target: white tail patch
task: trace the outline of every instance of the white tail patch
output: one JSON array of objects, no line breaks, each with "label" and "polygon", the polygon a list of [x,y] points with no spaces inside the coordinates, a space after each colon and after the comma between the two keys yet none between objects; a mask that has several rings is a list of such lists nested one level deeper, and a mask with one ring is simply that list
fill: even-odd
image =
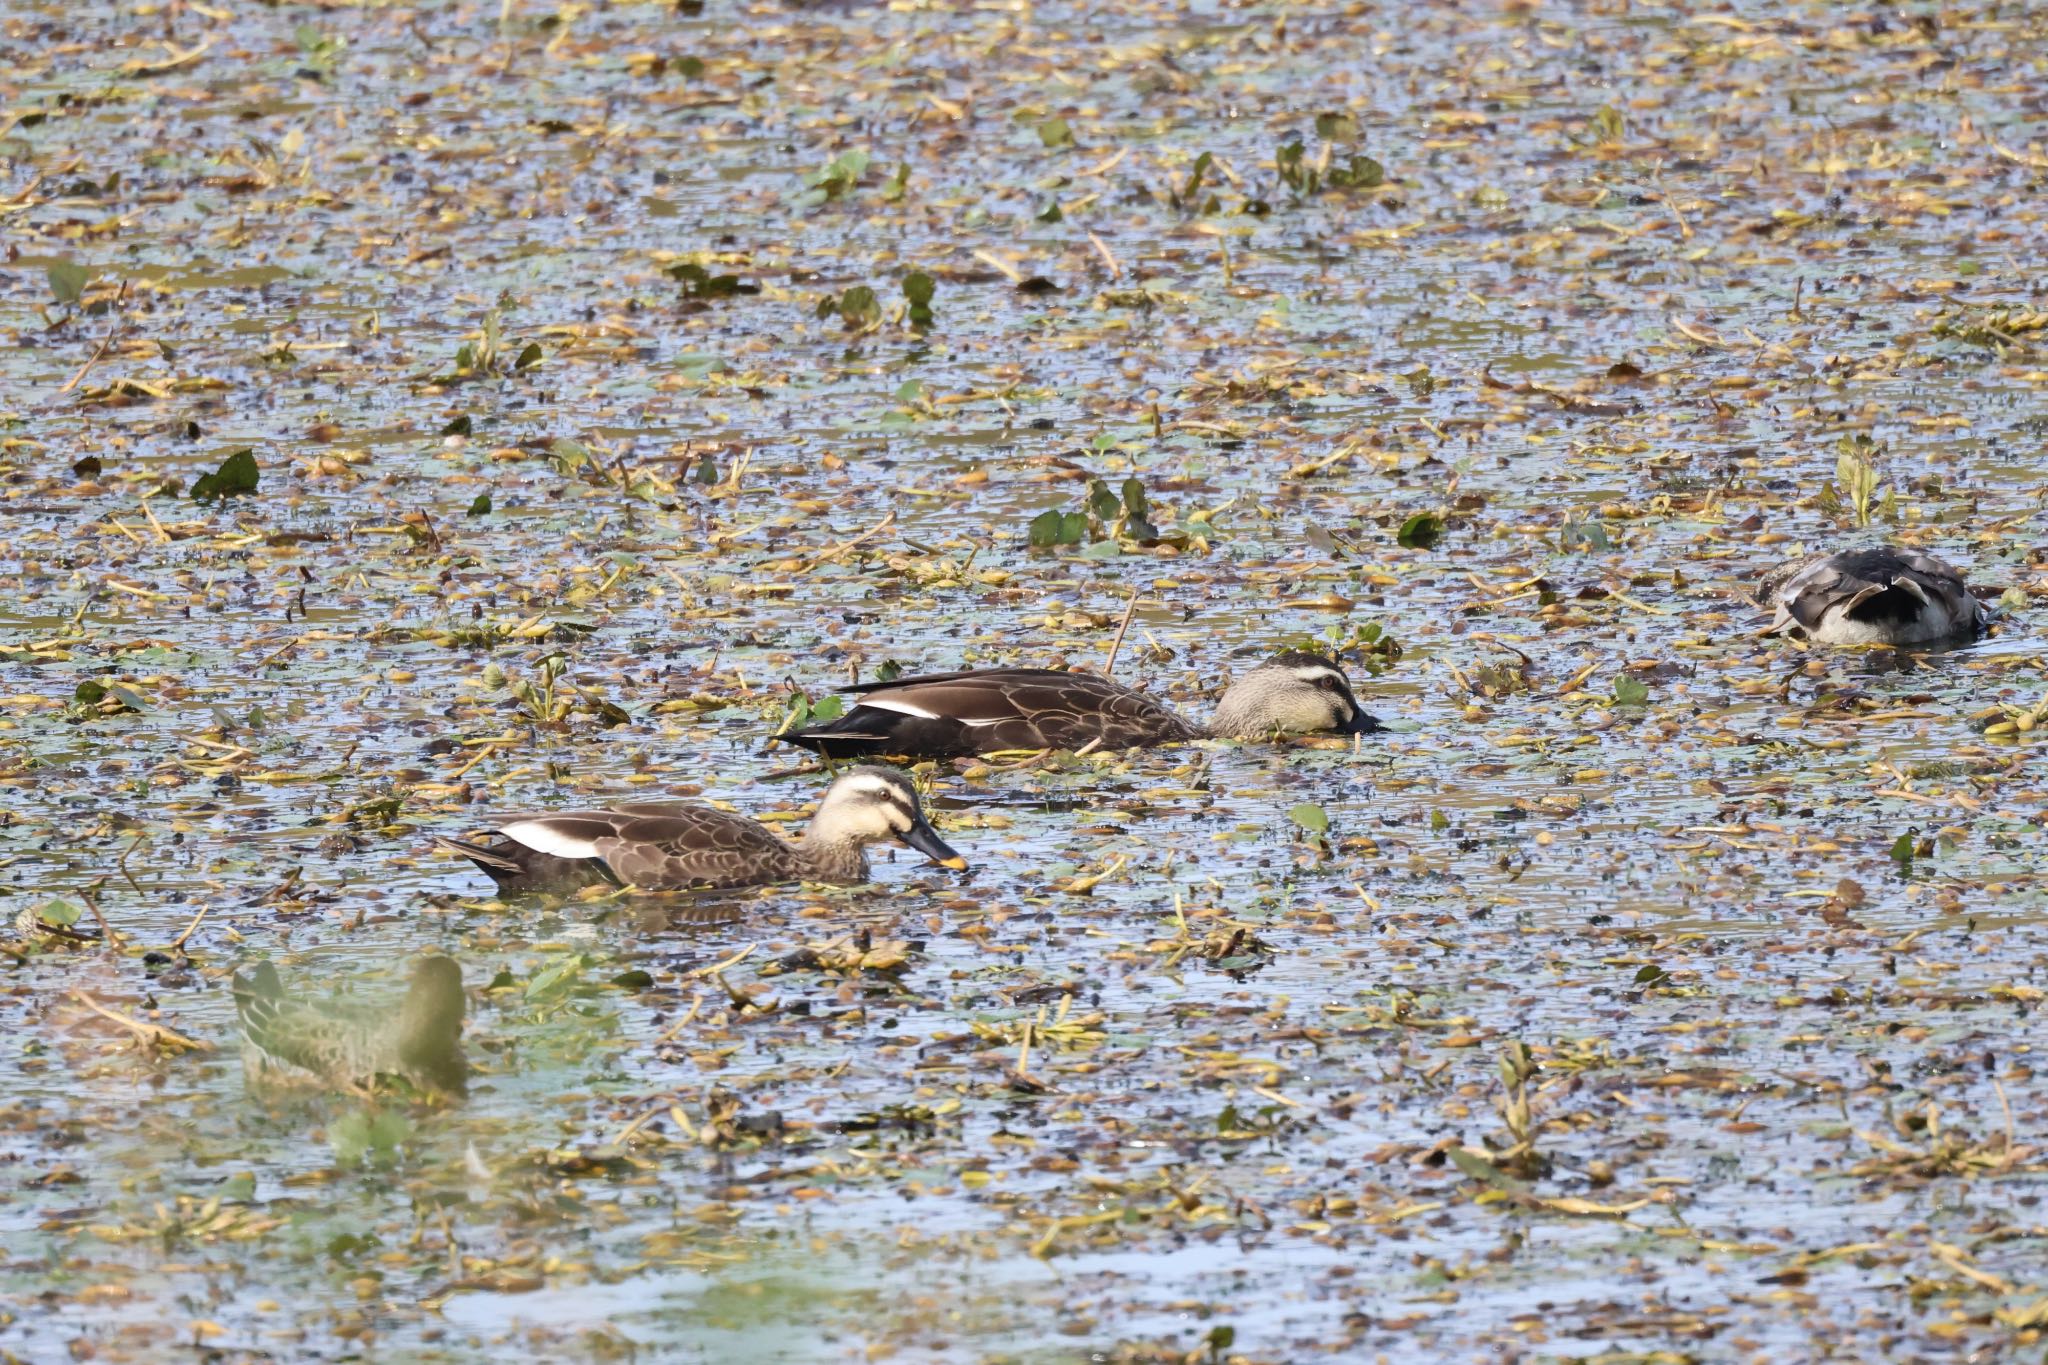
[{"label": "white tail patch", "polygon": [[568,859],[590,859],[600,856],[594,841],[567,834],[545,818],[514,822],[500,827],[498,832],[533,851]]},{"label": "white tail patch", "polygon": [[936,719],[940,718],[937,712],[894,697],[867,696],[861,699],[858,705],[872,709],[887,711],[923,719]]}]

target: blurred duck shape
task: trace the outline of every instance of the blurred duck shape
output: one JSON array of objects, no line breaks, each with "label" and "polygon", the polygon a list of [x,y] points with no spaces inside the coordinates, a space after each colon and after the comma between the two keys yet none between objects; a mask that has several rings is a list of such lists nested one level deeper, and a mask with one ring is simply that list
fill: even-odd
[{"label": "blurred duck shape", "polygon": [[465,1095],[469,1070],[459,1041],[466,1005],[459,965],[447,956],[422,957],[414,966],[407,990],[395,1007],[344,1000],[315,1000],[287,994],[275,967],[266,960],[233,980],[232,991],[244,1039],[244,1072],[252,1083],[368,1088],[382,1079],[400,1079],[417,1090]]}]

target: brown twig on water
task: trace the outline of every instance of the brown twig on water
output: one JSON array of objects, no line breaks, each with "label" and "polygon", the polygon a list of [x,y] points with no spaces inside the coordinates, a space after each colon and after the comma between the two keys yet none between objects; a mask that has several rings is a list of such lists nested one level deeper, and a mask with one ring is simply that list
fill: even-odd
[{"label": "brown twig on water", "polygon": [[124,279],[120,285],[113,303],[116,314],[106,334],[86,362],[58,391],[59,395],[70,394],[104,356],[125,327],[126,315],[118,310],[129,291],[129,281]]},{"label": "brown twig on water", "polygon": [[1103,671],[1105,677],[1112,677],[1116,661],[1140,598],[1140,593],[1134,588],[1108,656]]},{"label": "brown twig on water", "polygon": [[103,876],[91,887],[80,890],[80,896],[97,921],[101,930],[103,942],[109,945],[119,945],[120,937],[109,924],[94,894],[96,888],[106,880]]},{"label": "brown twig on water", "polygon": [[202,907],[172,943],[170,947],[173,952],[182,954],[186,943],[191,935],[210,912],[210,907]]},{"label": "brown twig on water", "polygon": [[133,841],[123,851],[117,861],[117,870],[139,897],[144,892],[127,867],[128,858],[144,840],[145,836],[139,832]]},{"label": "brown twig on water", "polygon": [[210,1052],[215,1050],[214,1044],[203,1040],[193,1039],[161,1025],[143,1022],[103,1005],[83,989],[75,989],[68,993],[70,998],[102,1017],[129,1030],[141,1040],[163,1046],[193,1051]]},{"label": "brown twig on water", "polygon": [[877,536],[894,525],[897,513],[892,509],[874,526],[852,538],[829,547],[813,556],[799,571],[807,573],[842,556]]}]

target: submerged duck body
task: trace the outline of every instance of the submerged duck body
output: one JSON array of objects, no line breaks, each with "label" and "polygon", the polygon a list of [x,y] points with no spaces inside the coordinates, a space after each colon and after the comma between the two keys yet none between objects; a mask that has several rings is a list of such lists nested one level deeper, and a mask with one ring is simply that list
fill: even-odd
[{"label": "submerged duck body", "polygon": [[1363,712],[1343,671],[1328,659],[1306,651],[1285,651],[1269,659],[1230,686],[1207,726],[1189,721],[1155,698],[1098,674],[1050,669],[1005,668],[922,675],[851,687],[859,701],[836,720],[779,737],[832,758],[887,754],[923,757],[959,757],[1006,750],[1098,748],[1116,750],[1174,744],[1204,737],[1245,739],[1314,732],[1364,734],[1379,731],[1379,722]]},{"label": "submerged duck body", "polygon": [[232,990],[243,1037],[244,1072],[252,1083],[367,1088],[381,1079],[399,1078],[417,1089],[466,1094],[468,1067],[459,1042],[466,1005],[458,963],[442,955],[420,959],[396,1008],[350,1001],[312,1000],[288,995],[274,966],[266,961],[233,979]]},{"label": "submerged duck body", "polygon": [[1774,618],[1764,634],[1791,634],[1824,645],[1911,645],[1974,638],[1989,617],[1956,568],[1941,559],[1917,551],[1887,546],[1818,556],[1786,566],[1766,576],[1763,586],[1766,603],[1774,608]]},{"label": "submerged duck body", "polygon": [[804,880],[848,884],[868,880],[867,845],[892,837],[949,869],[965,869],[965,860],[941,840],[925,818],[910,780],[894,768],[868,765],[845,772],[827,790],[802,840],[792,843],[751,819],[708,807],[676,802],[626,804],[604,808],[507,817],[493,827],[498,839],[488,845],[440,837],[436,842],[466,857],[492,877],[501,893],[570,892],[592,885],[630,885],[645,890],[734,887]]}]

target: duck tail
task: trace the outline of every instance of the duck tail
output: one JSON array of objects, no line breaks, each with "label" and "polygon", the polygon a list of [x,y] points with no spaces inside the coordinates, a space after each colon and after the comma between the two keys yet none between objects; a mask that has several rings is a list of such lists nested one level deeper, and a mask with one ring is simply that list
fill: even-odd
[{"label": "duck tail", "polygon": [[501,881],[520,875],[524,870],[519,863],[490,847],[444,836],[435,836],[434,842],[439,846],[454,852],[470,861],[496,881]]},{"label": "duck tail", "polygon": [[235,975],[231,982],[231,992],[239,1013],[246,1016],[251,1009],[280,1000],[283,993],[282,982],[273,964],[267,960],[255,964],[248,973]]},{"label": "duck tail", "polygon": [[847,717],[799,730],[788,731],[775,736],[779,741],[799,746],[828,758],[839,759],[880,756],[892,752],[889,737],[861,728],[844,728]]}]

